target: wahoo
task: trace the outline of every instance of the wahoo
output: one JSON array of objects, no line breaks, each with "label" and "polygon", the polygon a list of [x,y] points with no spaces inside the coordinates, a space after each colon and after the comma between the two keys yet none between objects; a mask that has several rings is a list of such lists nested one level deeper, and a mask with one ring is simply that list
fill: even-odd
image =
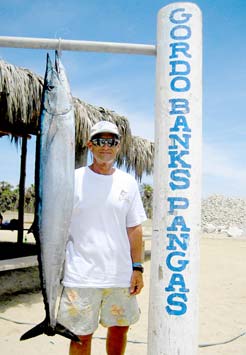
[{"label": "wahoo", "polygon": [[75,341],[79,341],[78,337],[56,321],[56,307],[60,286],[60,282],[65,256],[65,250],[68,237],[68,232],[73,206],[75,143],[74,113],[71,94],[65,70],[56,51],[55,60],[55,66],[52,65],[49,55],[47,55],[47,61],[42,100],[41,112],[39,122],[39,131],[37,136],[35,181],[36,191],[36,204],[33,230],[38,248],[38,256],[41,284],[46,316],[44,321],[22,335],[21,340],[25,340],[43,334],[52,335],[59,334]]}]

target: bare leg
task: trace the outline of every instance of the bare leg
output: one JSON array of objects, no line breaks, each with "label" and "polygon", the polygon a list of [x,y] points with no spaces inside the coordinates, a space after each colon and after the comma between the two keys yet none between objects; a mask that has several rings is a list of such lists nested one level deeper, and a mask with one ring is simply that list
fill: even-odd
[{"label": "bare leg", "polygon": [[69,355],[90,355],[91,353],[91,348],[92,334],[88,334],[90,335],[80,336],[78,336],[81,341],[81,343],[78,343],[73,341],[72,340],[70,344]]},{"label": "bare leg", "polygon": [[116,326],[112,327],[109,327],[108,329],[106,346],[107,354],[110,355],[124,355],[126,347],[127,341],[127,334],[129,327],[127,326]]}]

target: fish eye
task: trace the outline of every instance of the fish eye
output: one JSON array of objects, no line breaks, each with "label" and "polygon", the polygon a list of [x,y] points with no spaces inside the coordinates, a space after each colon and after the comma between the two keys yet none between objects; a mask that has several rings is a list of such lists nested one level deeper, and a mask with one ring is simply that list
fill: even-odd
[{"label": "fish eye", "polygon": [[49,91],[53,90],[55,86],[53,85],[48,85],[47,88],[48,92]]}]

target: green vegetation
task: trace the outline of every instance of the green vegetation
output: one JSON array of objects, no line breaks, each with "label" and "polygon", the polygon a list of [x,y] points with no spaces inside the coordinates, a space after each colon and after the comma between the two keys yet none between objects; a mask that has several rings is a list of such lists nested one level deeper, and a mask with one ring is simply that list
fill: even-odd
[{"label": "green vegetation", "polygon": [[146,214],[149,219],[152,219],[153,211],[153,188],[151,185],[147,184],[142,184],[140,187],[140,191],[142,199]]},{"label": "green vegetation", "polygon": [[[19,192],[19,187],[14,187],[9,183],[1,180],[0,185],[0,212],[5,213],[3,212],[10,211],[14,211],[18,210]],[[140,189],[141,195],[147,217],[151,219],[152,217],[153,190],[153,186],[146,184],[141,184]],[[24,208],[25,212],[33,213],[35,204],[35,188],[33,184],[25,190],[25,204]]]},{"label": "green vegetation", "polygon": [[[0,212],[5,213],[3,212],[10,211],[14,211],[18,209],[19,195],[19,189],[18,187],[14,187],[9,183],[1,180],[0,185]],[[25,194],[25,212],[34,212],[35,194],[34,189],[34,185],[32,185],[26,189]]]}]

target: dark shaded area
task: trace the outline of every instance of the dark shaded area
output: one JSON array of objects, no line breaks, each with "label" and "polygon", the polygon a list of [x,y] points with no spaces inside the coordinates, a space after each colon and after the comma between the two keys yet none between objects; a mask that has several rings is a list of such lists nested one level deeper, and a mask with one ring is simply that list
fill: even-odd
[{"label": "dark shaded area", "polygon": [[36,244],[30,243],[24,243],[20,245],[20,244],[13,242],[7,242],[3,241],[5,242],[0,242],[0,260],[11,259],[21,257],[37,255],[37,248]]},{"label": "dark shaded area", "polygon": [[[1,283],[0,292],[0,313],[4,309],[12,306],[20,302],[23,303],[23,295],[27,304],[30,300],[30,294],[36,293],[40,294],[41,286],[40,287],[39,271],[37,266],[33,267],[25,268],[21,269],[4,271],[0,272],[0,285]],[[21,295],[21,299],[16,296]]]},{"label": "dark shaded area", "polygon": [[[20,291],[14,292],[10,290],[5,293],[6,292],[0,292],[0,313],[2,313],[11,308],[19,304],[28,305],[35,303],[40,303],[41,300],[42,302],[42,295],[37,283],[37,287],[28,289],[25,288],[23,292],[22,288]],[[1,273],[0,276],[1,278]]]},{"label": "dark shaded area", "polygon": [[18,230],[19,226],[19,222],[18,219],[12,219],[8,222],[4,222],[0,225],[0,229],[3,230],[12,230],[10,231]]}]

